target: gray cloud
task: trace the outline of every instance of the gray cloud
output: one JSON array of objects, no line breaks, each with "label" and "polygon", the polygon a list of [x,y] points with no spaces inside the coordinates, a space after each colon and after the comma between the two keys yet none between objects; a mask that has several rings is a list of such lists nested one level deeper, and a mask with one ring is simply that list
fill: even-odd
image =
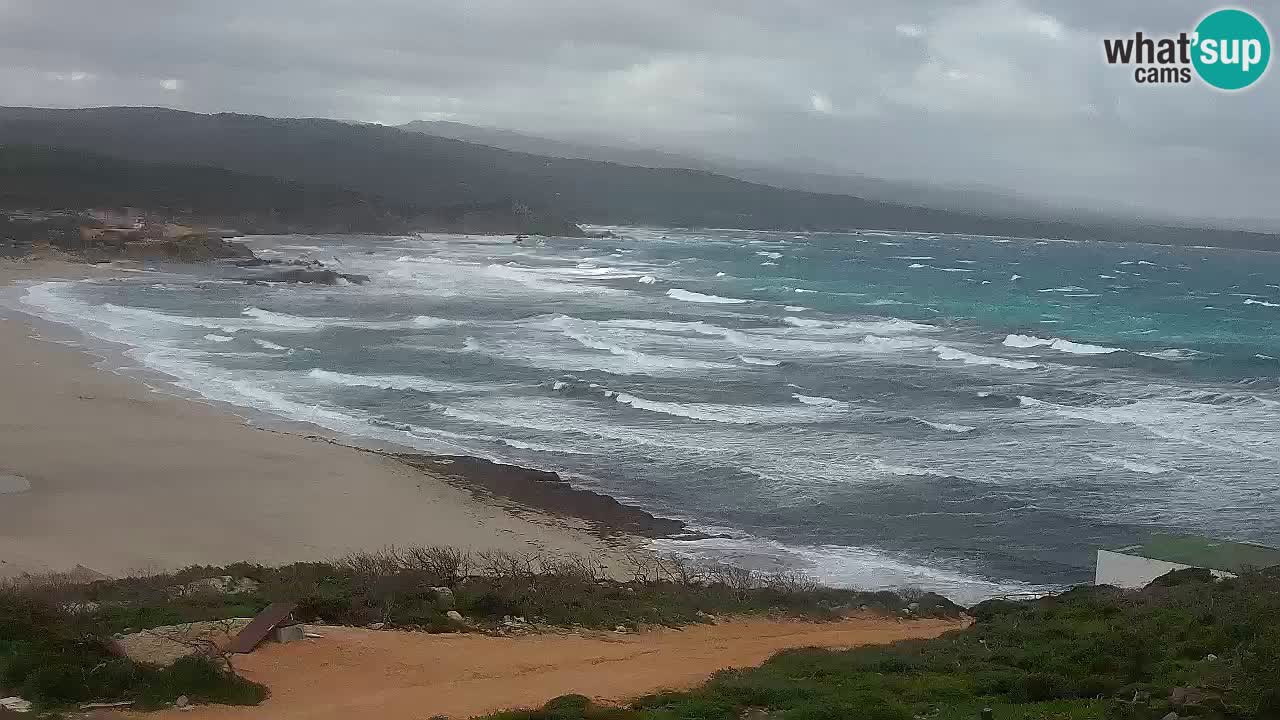
[{"label": "gray cloud", "polygon": [[[893,3],[840,0],[483,0],[365,0],[359,4],[334,0],[131,0],[126,4],[79,0],[0,0],[0,90],[6,103],[50,106],[159,105],[203,111],[236,111],[281,116],[323,116],[384,123],[441,118],[567,137],[587,137],[825,170],[964,185],[989,184],[1085,207],[1225,218],[1264,218],[1280,222],[1276,112],[1280,107],[1280,79],[1270,76],[1248,92],[1226,95],[1201,86],[1141,87],[1125,69],[1105,66],[1100,43],[1103,36],[1186,30],[1210,8],[1200,2],[1072,0],[915,0]],[[1280,2],[1243,2],[1265,20],[1280,18]]]}]

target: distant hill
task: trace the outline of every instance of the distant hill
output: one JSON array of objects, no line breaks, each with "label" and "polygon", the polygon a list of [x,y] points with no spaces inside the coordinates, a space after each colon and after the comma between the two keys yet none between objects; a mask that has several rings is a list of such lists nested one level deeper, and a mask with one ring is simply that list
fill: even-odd
[{"label": "distant hill", "polygon": [[0,206],[40,209],[70,209],[134,207],[178,216],[197,215],[207,218],[251,218],[256,224],[283,225],[291,223],[339,228],[375,228],[404,226],[411,214],[406,206],[395,207],[352,191],[325,185],[310,185],[212,167],[170,165],[135,162],[77,150],[27,145],[0,145]]},{"label": "distant hill", "polygon": [[[310,184],[207,166],[164,164],[132,161],[81,150],[45,146],[0,144],[0,207],[34,209],[139,208],[171,218],[258,232],[406,232],[413,229],[430,230],[487,231],[472,226],[493,216],[492,231],[524,231],[510,217],[510,206],[469,204],[432,208],[391,201],[328,184]],[[556,235],[573,231],[569,228],[555,227]]]},{"label": "distant hill", "polygon": [[0,108],[0,143],[24,143],[76,148],[140,161],[207,165],[305,183],[333,185],[414,207],[437,208],[499,204],[526,211],[533,224],[565,227],[564,219],[598,223],[811,230],[872,228],[1040,237],[1215,245],[1272,249],[1280,247],[1273,235],[1229,231],[1000,218],[869,201],[857,197],[781,189],[700,170],[635,167],[606,162],[540,156],[376,125],[361,125],[321,119],[280,119],[234,114],[207,115],[155,108],[106,108],[71,110]]},{"label": "distant hill", "polygon": [[981,187],[962,189],[927,183],[896,181],[860,175],[797,171],[780,167],[754,164],[711,155],[697,156],[650,149],[578,142],[543,137],[509,130],[470,125],[451,121],[419,121],[399,125],[400,129],[531,154],[562,158],[593,160],[640,167],[702,170],[745,181],[806,192],[854,196],[873,201],[927,208],[1025,218],[1081,219],[1065,217],[1064,210],[1011,192]]}]

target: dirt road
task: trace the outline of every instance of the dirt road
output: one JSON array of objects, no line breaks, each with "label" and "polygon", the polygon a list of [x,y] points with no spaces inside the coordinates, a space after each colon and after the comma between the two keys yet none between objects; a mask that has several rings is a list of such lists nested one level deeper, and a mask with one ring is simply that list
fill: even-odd
[{"label": "dirt road", "polygon": [[492,637],[470,634],[436,635],[328,627],[314,629],[326,637],[281,645],[266,645],[251,655],[238,656],[238,666],[245,676],[270,686],[271,698],[257,708],[199,707],[186,712],[170,711],[133,716],[150,720],[220,720],[269,718],[273,720],[345,720],[368,717],[384,720],[423,720],[437,714],[461,719],[506,708],[538,706],[556,696],[575,692],[616,703],[663,688],[682,688],[696,685],[718,669],[757,665],[782,649],[813,646],[837,648],[931,637],[962,626],[959,622],[938,620],[902,621],[878,618],[853,618],[832,624],[757,619],[732,621],[677,630],[663,629],[634,634],[541,635],[521,637]]}]

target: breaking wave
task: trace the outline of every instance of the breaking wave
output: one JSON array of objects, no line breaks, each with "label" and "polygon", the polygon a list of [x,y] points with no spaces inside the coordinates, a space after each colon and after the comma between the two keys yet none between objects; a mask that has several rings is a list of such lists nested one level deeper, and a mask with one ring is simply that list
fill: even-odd
[{"label": "breaking wave", "polygon": [[716,304],[740,304],[748,302],[747,300],[732,298],[728,298],[715,295],[704,294],[680,289],[669,289],[666,294],[670,297],[677,300],[688,302]]},{"label": "breaking wave", "polygon": [[960,350],[948,346],[940,345],[932,349],[942,360],[960,361],[966,364],[994,366],[1018,370],[1027,370],[1042,367],[1038,364],[1033,362],[996,357],[984,356]]},{"label": "breaking wave", "polygon": [[1106,354],[1122,352],[1122,348],[1111,347],[1074,342],[1069,340],[1055,338],[1047,339],[1028,335],[1010,334],[1004,340],[1002,344],[1009,347],[1024,348],[1031,348],[1045,346],[1058,351],[1073,354],[1085,355]]}]

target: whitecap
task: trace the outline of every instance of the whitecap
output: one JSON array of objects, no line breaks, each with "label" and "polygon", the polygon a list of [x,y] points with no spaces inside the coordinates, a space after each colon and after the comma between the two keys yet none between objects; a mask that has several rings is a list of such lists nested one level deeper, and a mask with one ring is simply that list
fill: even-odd
[{"label": "whitecap", "polygon": [[1079,292],[1088,292],[1088,289],[1083,287],[1072,285],[1067,286],[1042,289],[1037,291],[1043,293],[1054,292],[1070,293]]},{"label": "whitecap", "polygon": [[1021,407],[1048,412],[1064,417],[1109,425],[1131,425],[1155,436],[1177,442],[1192,444],[1216,452],[1229,452],[1267,460],[1280,459],[1274,447],[1274,434],[1256,426],[1257,420],[1242,422],[1234,414],[1225,412],[1221,406],[1171,399],[1137,400],[1120,405],[1092,406],[1061,405],[1025,396],[1018,396]]},{"label": "whitecap", "polygon": [[221,343],[231,342],[235,338],[227,336],[214,334],[204,334],[204,339],[209,341]]},{"label": "whitecap", "polygon": [[807,405],[820,406],[844,406],[848,403],[834,399],[820,396],[812,396],[796,393],[791,396],[802,403]]},{"label": "whitecap", "polygon": [[880,459],[876,458],[872,460],[872,467],[877,471],[898,476],[910,476],[923,477],[927,476],[938,477],[946,477],[945,474],[934,471],[928,469],[905,465],[896,465],[888,463]]},{"label": "whitecap", "polygon": [[854,320],[837,322],[791,316],[785,316],[783,322],[793,327],[817,331],[822,331],[826,334],[837,333],[864,334],[887,334],[891,335],[934,331],[938,328],[933,326],[895,318],[879,320]]},{"label": "whitecap", "polygon": [[1124,351],[1122,348],[1118,348],[1075,342],[1063,339],[1047,339],[1034,336],[1015,334],[1010,334],[1003,340],[1003,345],[1011,347],[1028,348],[1046,346],[1061,352],[1084,355],[1107,354]]},{"label": "whitecap", "polygon": [[674,299],[689,302],[717,304],[740,304],[748,302],[747,300],[705,294],[679,289],[671,289],[667,291],[667,295]]},{"label": "whitecap", "polygon": [[792,317],[788,316],[783,319],[786,324],[798,327],[821,327],[828,326],[829,324],[819,320],[806,318]]},{"label": "whitecap", "polygon": [[617,403],[641,410],[699,421],[732,424],[789,424],[822,421],[840,416],[834,407],[801,409],[782,406],[753,406],[706,403],[683,403],[654,400],[619,391],[613,398]]},{"label": "whitecap", "polygon": [[250,307],[242,311],[242,315],[252,318],[260,325],[267,325],[273,330],[302,331],[312,331],[327,328],[346,328],[384,330],[424,328],[457,325],[456,321],[424,315],[420,315],[408,320],[380,321],[365,321],[342,317],[308,317]]},{"label": "whitecap", "polygon": [[781,361],[777,360],[772,360],[748,356],[740,355],[739,359],[746,364],[750,365],[765,366],[777,366],[781,364]]},{"label": "whitecap", "polygon": [[912,419],[924,425],[937,430],[956,433],[965,433],[973,431],[976,427],[958,424],[935,422],[914,417]]},{"label": "whitecap", "polygon": [[1173,469],[1140,462],[1121,457],[1115,457],[1095,455],[1089,456],[1097,462],[1107,465],[1118,467],[1134,472],[1151,475],[1168,473],[1173,471]]},{"label": "whitecap", "polygon": [[1274,303],[1250,298],[1243,301],[1243,304],[1248,305],[1256,305],[1275,308],[1280,307],[1280,303]]},{"label": "whitecap", "polygon": [[653,284],[657,282],[657,280],[654,276],[650,275],[646,275],[639,278],[638,282],[642,284]]},{"label": "whitecap", "polygon": [[790,312],[799,312],[806,311],[808,308],[802,306],[788,305],[784,306],[784,310]]},{"label": "whitecap", "polygon": [[[630,274],[618,275],[610,268],[593,268],[578,270],[567,268],[533,268],[521,266],[513,262],[506,265],[490,264],[483,269],[485,275],[504,282],[515,282],[535,292],[587,294],[617,294],[623,291],[608,287],[577,282],[582,277],[591,277],[606,276],[622,278],[635,276]],[[564,277],[569,281],[557,279],[557,276]]]},{"label": "whitecap", "polygon": [[265,349],[279,351],[291,351],[290,348],[280,345],[270,341],[258,338],[253,338],[252,342]]},{"label": "whitecap", "polygon": [[1037,369],[1040,365],[1034,362],[995,357],[984,356],[959,350],[948,346],[939,345],[932,349],[942,360],[954,360],[973,365],[987,365],[1019,370]]},{"label": "whitecap", "polygon": [[1059,588],[1036,586],[1012,580],[992,580],[964,573],[955,563],[940,562],[935,566],[920,565],[915,561],[890,555],[876,549],[833,545],[786,545],[766,538],[752,537],[728,537],[721,528],[700,528],[715,537],[699,540],[656,540],[659,549],[706,561],[749,558],[767,566],[799,567],[808,576],[825,585],[870,590],[899,590],[905,587],[920,588],[935,591],[961,604],[970,605],[989,598],[1013,595],[1036,596]]},{"label": "whitecap", "polygon": [[264,324],[288,328],[305,329],[316,329],[322,327],[323,322],[289,314],[274,312],[255,307],[249,307],[242,310],[242,315],[253,318]]},{"label": "whitecap", "polygon": [[366,387],[390,390],[411,390],[432,393],[457,392],[484,389],[483,387],[469,384],[437,381],[418,376],[406,375],[366,375],[337,372],[314,367],[307,374],[307,378],[327,384],[355,387]]},{"label": "whitecap", "polygon": [[775,260],[783,257],[782,253],[767,251],[757,251],[755,255]]},{"label": "whitecap", "polygon": [[1142,352],[1138,352],[1139,355],[1155,359],[1173,361],[1177,361],[1194,359],[1204,354],[1199,351],[1188,349],[1173,348],[1158,351]]}]

